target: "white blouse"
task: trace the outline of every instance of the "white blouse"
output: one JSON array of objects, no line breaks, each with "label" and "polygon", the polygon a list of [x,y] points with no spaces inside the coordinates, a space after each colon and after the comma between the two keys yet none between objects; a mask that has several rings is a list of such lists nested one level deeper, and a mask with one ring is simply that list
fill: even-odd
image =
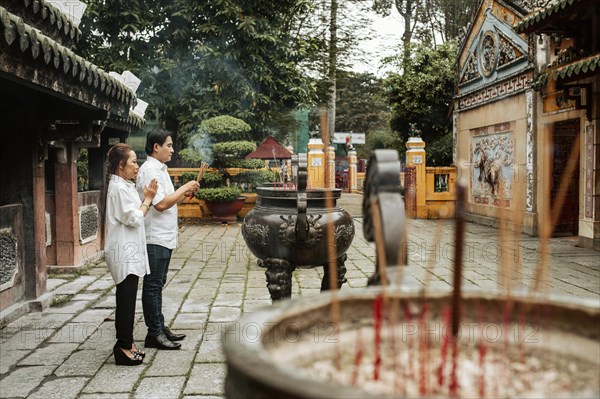
[{"label": "white blouse", "polygon": [[130,273],[141,277],[150,273],[148,257],[146,247],[146,239],[143,212],[139,209],[141,202],[133,182],[124,179],[116,175],[111,175],[106,199],[105,244],[104,254],[107,265],[116,284],[122,282]]}]

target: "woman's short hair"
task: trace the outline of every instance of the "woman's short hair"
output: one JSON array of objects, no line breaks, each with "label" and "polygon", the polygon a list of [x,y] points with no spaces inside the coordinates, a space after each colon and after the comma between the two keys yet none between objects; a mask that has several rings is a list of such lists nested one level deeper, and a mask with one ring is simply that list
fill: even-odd
[{"label": "woman's short hair", "polygon": [[172,135],[170,131],[160,128],[156,128],[148,133],[146,143],[145,150],[147,155],[151,155],[154,150],[154,144],[159,144],[157,145],[162,146],[168,137]]}]

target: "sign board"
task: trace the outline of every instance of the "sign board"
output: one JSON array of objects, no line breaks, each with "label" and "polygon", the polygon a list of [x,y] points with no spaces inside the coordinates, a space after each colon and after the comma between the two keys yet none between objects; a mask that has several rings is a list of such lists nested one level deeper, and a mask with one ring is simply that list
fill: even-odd
[{"label": "sign board", "polygon": [[358,144],[365,144],[366,133],[342,132],[334,132],[334,143],[339,144],[345,144],[350,140],[353,145]]},{"label": "sign board", "polygon": [[412,163],[415,164],[422,164],[423,162],[423,156],[421,155],[414,155],[412,159]]},{"label": "sign board", "polygon": [[311,159],[311,167],[318,167],[322,166],[322,161],[323,161],[320,157],[316,157]]}]

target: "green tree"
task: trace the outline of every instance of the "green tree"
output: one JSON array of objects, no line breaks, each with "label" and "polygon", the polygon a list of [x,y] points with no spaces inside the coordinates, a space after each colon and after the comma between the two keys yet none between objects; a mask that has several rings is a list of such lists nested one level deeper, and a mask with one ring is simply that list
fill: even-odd
[{"label": "green tree", "polygon": [[386,81],[388,88],[388,96],[392,109],[391,129],[398,133],[401,140],[406,142],[410,134],[411,124],[421,131],[421,136],[427,144],[427,162],[431,165],[446,165],[452,163],[452,126],[450,117],[452,100],[454,92],[454,65],[456,57],[456,44],[451,41],[433,48],[425,44],[416,45],[413,55],[406,61],[406,68],[403,74],[390,74]]},{"label": "green tree", "polygon": [[365,145],[357,146],[357,156],[360,158],[369,158],[373,151],[379,149],[396,149],[400,155],[400,159],[403,159],[406,150],[404,141],[399,136],[394,134],[387,130],[377,130],[366,133]]},{"label": "green tree", "polygon": [[[253,128],[257,140],[263,131],[274,128],[271,121],[287,119],[273,116],[288,113],[299,105],[313,103],[315,91],[310,79],[299,67],[319,43],[307,39],[296,29],[312,5],[311,0],[280,0],[275,7],[271,0],[151,0],[147,1],[127,0],[90,0],[83,30],[90,45],[81,49],[84,54],[106,69],[120,70],[127,68],[142,78],[139,95],[151,104],[159,123],[178,135],[178,142],[185,143],[190,132],[204,119],[223,114],[233,115],[248,121]],[[95,48],[99,48],[98,54],[94,56]]]},{"label": "green tree", "polygon": [[301,30],[312,41],[320,44],[311,52],[310,63],[307,67],[307,71],[317,79],[317,92],[318,96],[317,105],[322,109],[326,109],[328,118],[327,124],[328,130],[331,134],[340,129],[336,129],[337,83],[339,70],[349,69],[351,60],[359,58],[358,44],[361,40],[368,39],[372,34],[371,24],[364,12],[370,5],[361,0],[314,0],[311,14],[304,22]]},{"label": "green tree", "polygon": [[385,89],[383,84],[383,80],[370,73],[359,73],[344,71],[338,71],[337,87],[336,116],[336,130],[342,132],[362,132],[367,133],[376,130],[384,130],[389,128],[390,116],[390,107],[385,96]]}]

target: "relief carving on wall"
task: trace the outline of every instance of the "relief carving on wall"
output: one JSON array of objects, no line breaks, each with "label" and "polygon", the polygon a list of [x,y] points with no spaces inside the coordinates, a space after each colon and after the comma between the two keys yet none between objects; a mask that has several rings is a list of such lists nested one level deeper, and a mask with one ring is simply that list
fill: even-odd
[{"label": "relief carving on wall", "polygon": [[514,61],[524,56],[523,50],[516,45],[507,37],[502,34],[499,34],[499,50],[498,67],[499,69],[511,64]]},{"label": "relief carving on wall", "polygon": [[480,73],[477,60],[477,50],[473,54],[471,54],[466,64],[466,68],[464,72],[460,82],[461,84],[469,82],[482,77]]},{"label": "relief carving on wall", "polygon": [[481,69],[481,73],[486,77],[491,75],[495,70],[498,58],[498,54],[497,43],[495,35],[493,31],[485,31],[481,38],[479,52],[479,58]]},{"label": "relief carving on wall", "polygon": [[529,12],[543,7],[547,5],[551,0],[515,0],[514,2]]},{"label": "relief carving on wall", "polygon": [[514,141],[512,132],[505,132],[501,133],[483,134],[473,136],[471,146],[471,160],[473,167],[471,178],[471,193],[474,203],[478,204],[509,207],[512,197],[513,175],[514,151]]},{"label": "relief carving on wall", "polygon": [[13,233],[12,229],[0,229],[0,291],[12,286],[12,280],[17,271],[19,258],[18,253],[17,237]]},{"label": "relief carving on wall", "polygon": [[525,94],[526,100],[526,210],[529,212],[533,212],[535,208],[534,197],[534,184],[535,180],[534,157],[534,95],[532,90],[527,90]]},{"label": "relief carving on wall", "polygon": [[83,206],[79,208],[80,237],[81,244],[89,242],[97,238],[98,230],[98,225],[99,211],[97,205],[93,204],[94,205]]}]

